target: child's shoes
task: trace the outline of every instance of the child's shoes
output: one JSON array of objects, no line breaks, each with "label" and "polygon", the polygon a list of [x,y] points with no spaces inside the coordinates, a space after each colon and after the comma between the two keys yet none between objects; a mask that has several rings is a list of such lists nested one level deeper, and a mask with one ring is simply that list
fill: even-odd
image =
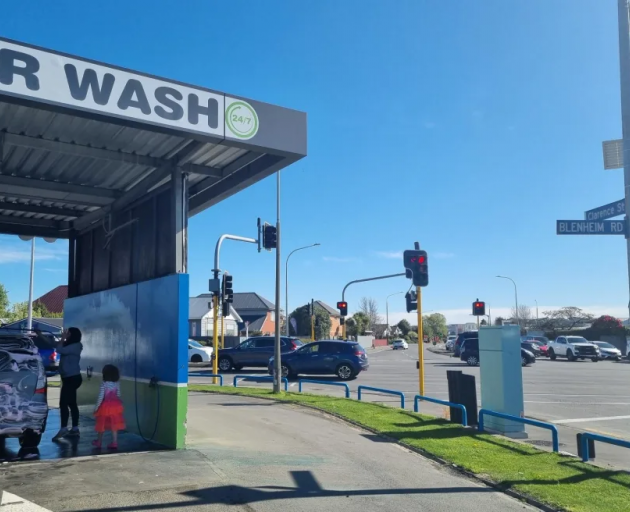
[{"label": "child's shoes", "polygon": [[93,440],[92,442],[92,446],[99,449],[101,448],[101,443],[97,440]]},{"label": "child's shoes", "polygon": [[118,447],[117,443],[111,443],[107,446],[108,450],[117,450],[118,448]]}]

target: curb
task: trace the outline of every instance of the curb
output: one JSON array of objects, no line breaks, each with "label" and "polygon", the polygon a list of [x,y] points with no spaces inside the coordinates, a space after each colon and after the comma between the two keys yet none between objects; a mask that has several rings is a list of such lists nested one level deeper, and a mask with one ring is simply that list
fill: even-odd
[{"label": "curb", "polygon": [[[546,512],[567,512],[567,509],[559,508],[555,508],[526,495],[514,490],[501,488],[500,484],[471,472],[463,468],[434,455],[420,448],[408,444],[404,442],[383,434],[376,430],[332,412],[326,411],[315,406],[301,403],[275,399],[271,397],[264,397],[253,395],[241,395],[253,398],[288,404],[313,410],[325,415],[335,418],[343,422],[374,434],[385,440],[402,446],[409,450],[471,479],[501,492],[511,497],[524,502]],[[227,395],[213,390],[199,392],[218,395]]]}]

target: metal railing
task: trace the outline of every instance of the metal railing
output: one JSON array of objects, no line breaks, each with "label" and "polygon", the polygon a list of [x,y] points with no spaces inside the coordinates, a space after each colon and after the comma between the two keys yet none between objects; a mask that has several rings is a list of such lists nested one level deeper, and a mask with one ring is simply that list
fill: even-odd
[{"label": "metal railing", "polygon": [[592,440],[626,448],[630,448],[630,441],[589,432],[582,432],[581,435],[581,443],[582,461],[586,463],[589,459],[589,452],[588,439],[592,439]]},{"label": "metal railing", "polygon": [[447,406],[452,407],[459,408],[462,412],[462,426],[468,426],[467,413],[466,408],[464,405],[437,399],[419,395],[415,395],[414,400],[414,412],[419,413],[419,400],[430,402]]},{"label": "metal railing", "polygon": [[[269,381],[273,382],[274,376],[268,376],[246,375],[235,375],[233,379],[233,387],[237,387],[237,383],[239,379],[261,380],[265,381]],[[288,380],[286,377],[282,377],[281,380],[284,384],[284,390],[288,392]]]},{"label": "metal railing", "polygon": [[299,379],[298,383],[298,388],[299,392],[302,392],[302,383],[309,383],[326,385],[339,386],[345,388],[345,397],[350,399],[350,389],[347,383],[329,382],[316,380],[306,379]]},{"label": "metal railing", "polygon": [[387,394],[395,395],[400,397],[400,405],[403,410],[405,407],[405,398],[404,393],[397,391],[385,389],[366,386],[360,385],[357,390],[358,392],[358,400],[361,401],[362,394],[362,390],[368,390],[382,393]]},{"label": "metal railing", "polygon": [[552,441],[553,451],[557,453],[559,449],[558,431],[555,425],[540,421],[506,414],[484,409],[479,409],[479,417],[478,428],[479,432],[484,432],[484,416],[487,415],[518,422],[550,430],[552,434]]},{"label": "metal railing", "polygon": [[222,386],[223,386],[223,376],[219,374],[208,374],[205,373],[201,374],[196,374],[192,376],[203,377],[219,378],[219,385]]}]

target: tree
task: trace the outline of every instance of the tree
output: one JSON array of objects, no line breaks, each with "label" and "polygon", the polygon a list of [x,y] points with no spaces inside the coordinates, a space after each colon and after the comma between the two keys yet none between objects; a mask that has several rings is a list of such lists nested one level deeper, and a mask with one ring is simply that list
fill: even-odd
[{"label": "tree", "polygon": [[531,324],[532,322],[533,315],[530,307],[523,304],[519,304],[518,310],[514,307],[511,308],[511,319],[513,322],[525,327]]},{"label": "tree", "polygon": [[581,308],[575,307],[564,307],[557,310],[553,310],[544,312],[545,318],[542,322],[542,327],[547,330],[553,331],[561,329],[571,329],[582,324],[593,322],[594,316],[585,312]]},{"label": "tree", "polygon": [[504,322],[504,318],[499,316],[500,317],[496,317],[494,323],[495,326],[502,326]]},{"label": "tree", "polygon": [[357,336],[364,335],[366,331],[369,327],[369,318],[365,313],[361,312],[357,312],[350,318],[346,320],[346,330],[348,335],[353,336]]},{"label": "tree", "polygon": [[620,320],[614,317],[607,315],[602,315],[593,321],[591,328],[599,330],[611,330],[618,329],[622,328],[622,324]]},{"label": "tree", "polygon": [[484,318],[482,321],[481,319],[480,325],[485,326],[487,325],[487,322]]},{"label": "tree", "polygon": [[[295,318],[297,325],[297,334],[291,325],[291,330],[294,335],[311,338],[311,317],[309,314],[309,305],[307,304],[294,310],[290,317]],[[315,304],[315,339],[326,339],[330,337],[330,333],[331,325],[330,316],[327,311]]]},{"label": "tree", "polygon": [[369,319],[369,330],[373,329],[375,325],[381,323],[381,318],[379,314],[378,305],[377,301],[375,299],[367,297],[362,297],[359,303],[359,308],[360,312],[364,313]]},{"label": "tree", "polygon": [[[27,318],[28,314],[28,301],[25,301],[12,304],[9,316],[11,320],[15,321]],[[50,313],[44,305],[35,301],[33,304],[32,316],[35,318],[61,318],[63,314],[57,313]]]},{"label": "tree", "polygon": [[0,318],[7,318],[9,315],[9,309],[10,303],[8,293],[4,285],[0,283]]},{"label": "tree", "polygon": [[418,336],[416,332],[412,331],[410,331],[405,338],[406,338],[407,341],[411,343],[417,343],[418,341]]},{"label": "tree", "polygon": [[411,330],[411,326],[410,324],[406,319],[402,319],[397,325],[397,326],[400,330],[404,338]]},{"label": "tree", "polygon": [[446,319],[442,314],[438,313],[434,313],[429,315],[423,316],[423,334],[429,337],[429,341],[436,337],[442,339],[446,338],[448,331]]}]

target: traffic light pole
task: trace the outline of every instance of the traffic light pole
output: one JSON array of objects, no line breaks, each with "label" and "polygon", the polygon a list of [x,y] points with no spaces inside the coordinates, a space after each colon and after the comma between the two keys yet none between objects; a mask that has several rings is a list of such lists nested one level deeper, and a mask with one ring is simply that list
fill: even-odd
[{"label": "traffic light pole", "polygon": [[421,293],[422,287],[416,287],[417,301],[418,332],[418,355],[419,359],[418,363],[419,375],[419,393],[421,396],[425,396],[424,391],[424,340],[423,328],[422,305],[422,295]]},{"label": "traffic light pole", "polygon": [[[281,244],[280,215],[280,172],[278,169],[277,174],[277,210],[276,233],[276,274],[275,303],[275,332],[274,355],[273,393],[280,393],[281,389],[281,380],[282,376],[281,369],[281,333],[280,326],[281,322],[280,313],[281,289]],[[288,322],[288,312],[286,312],[287,320]]]},{"label": "traffic light pole", "polygon": [[[256,239],[227,234],[225,234],[220,236],[215,247],[214,264],[213,275],[214,279],[217,284],[216,290],[213,291],[212,303],[213,305],[213,349],[214,353],[213,368],[213,374],[218,374],[219,347],[218,344],[218,319],[219,291],[218,282],[220,271],[220,250],[224,240],[232,240],[256,244],[260,243]],[[217,384],[217,378],[213,376],[213,384]]]},{"label": "traffic light pole", "polygon": [[[342,302],[345,302],[345,293],[347,288],[351,285],[357,283],[385,279],[403,276],[407,275],[404,271],[403,273],[394,274],[382,276],[361,279],[355,280],[350,282],[346,284],[342,291]],[[344,321],[342,332],[342,338],[346,341],[346,325]]]}]

